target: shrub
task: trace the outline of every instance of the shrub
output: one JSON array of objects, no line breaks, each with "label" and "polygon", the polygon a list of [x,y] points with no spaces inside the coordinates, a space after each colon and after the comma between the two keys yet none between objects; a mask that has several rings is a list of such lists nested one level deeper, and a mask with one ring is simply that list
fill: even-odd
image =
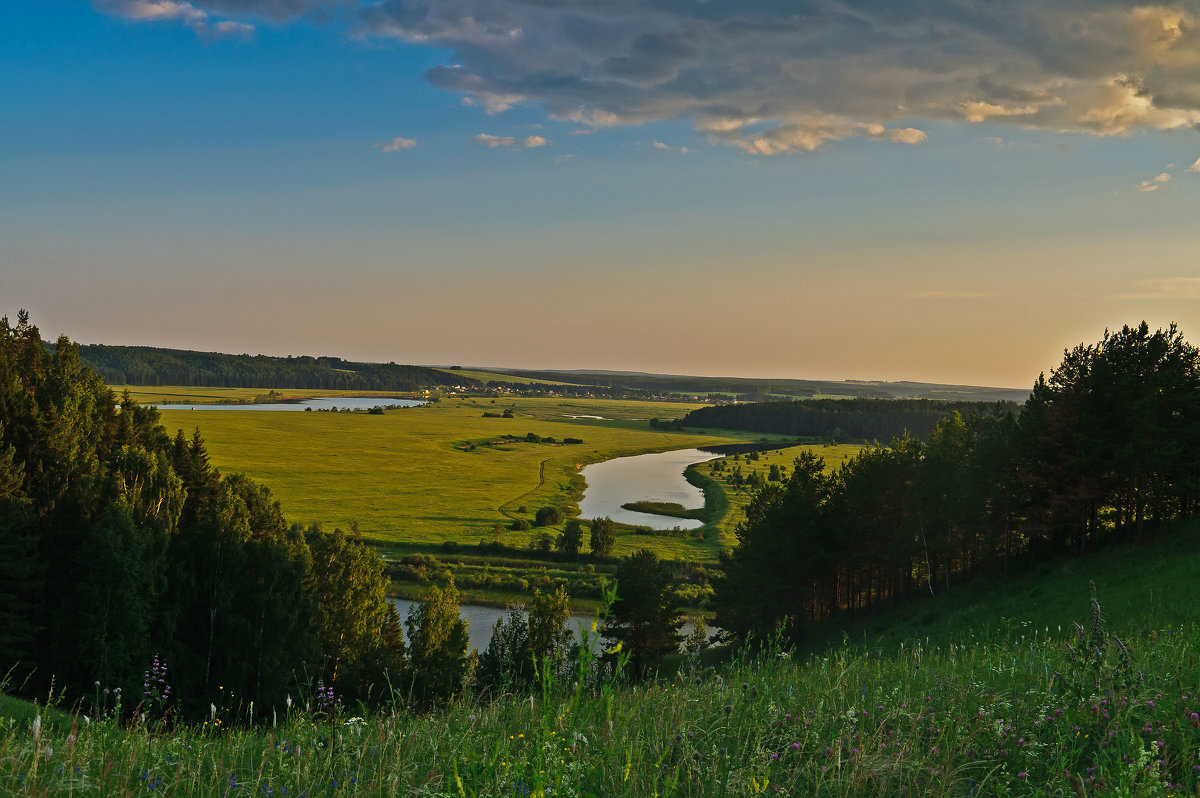
[{"label": "shrub", "polygon": [[552,526],[560,524],[563,519],[563,512],[559,508],[551,506],[547,506],[539,509],[535,516],[535,526]]}]

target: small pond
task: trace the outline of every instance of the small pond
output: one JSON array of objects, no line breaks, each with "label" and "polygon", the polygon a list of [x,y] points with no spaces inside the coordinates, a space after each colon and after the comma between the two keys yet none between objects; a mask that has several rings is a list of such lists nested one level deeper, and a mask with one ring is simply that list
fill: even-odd
[{"label": "small pond", "polygon": [[223,410],[262,411],[280,411],[285,412],[331,410],[335,408],[339,411],[352,410],[366,410],[376,407],[409,407],[428,404],[423,400],[383,397],[320,397],[287,402],[244,404],[157,404],[159,410],[193,410],[200,411]]},{"label": "small pond", "polygon": [[687,509],[699,509],[705,505],[702,490],[687,482],[682,473],[689,465],[715,459],[718,455],[699,449],[680,450],[618,458],[586,466],[581,470],[587,486],[579,506],[581,518],[589,519],[607,516],[618,522],[649,527],[653,529],[671,529],[677,526],[684,529],[694,529],[703,525],[700,521],[625,510],[622,505],[632,502],[645,501],[676,503]]}]

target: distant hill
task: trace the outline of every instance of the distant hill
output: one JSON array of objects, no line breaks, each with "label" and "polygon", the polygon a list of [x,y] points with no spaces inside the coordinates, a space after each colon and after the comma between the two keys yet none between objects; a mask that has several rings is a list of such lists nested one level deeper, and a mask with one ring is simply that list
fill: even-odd
[{"label": "distant hill", "polygon": [[896,382],[857,380],[832,381],[792,379],[765,379],[661,374],[627,371],[595,370],[519,370],[496,367],[487,371],[510,374],[516,377],[559,383],[568,383],[664,393],[721,394],[741,400],[759,401],[827,396],[884,399],[919,398],[982,402],[1006,401],[1024,403],[1030,390],[902,381]]},{"label": "distant hill", "polygon": [[479,386],[479,380],[464,376],[453,376],[441,370],[420,366],[355,362],[333,357],[275,357],[243,354],[239,355],[148,347],[94,345],[79,346],[80,358],[109,384],[318,389],[348,390],[408,391],[450,383],[467,386]]},{"label": "distant hill", "polygon": [[79,346],[81,358],[110,384],[358,390],[410,391],[440,385],[472,387],[502,386],[525,389],[560,387],[579,394],[580,388],[595,387],[595,395],[641,394],[702,396],[739,401],[776,401],[828,397],[875,399],[900,399],[919,398],[974,402],[1025,401],[1028,390],[912,382],[797,380],[662,374],[599,370],[525,370],[502,368],[470,369],[347,361],[337,357],[240,355],[153,347],[92,344]]}]

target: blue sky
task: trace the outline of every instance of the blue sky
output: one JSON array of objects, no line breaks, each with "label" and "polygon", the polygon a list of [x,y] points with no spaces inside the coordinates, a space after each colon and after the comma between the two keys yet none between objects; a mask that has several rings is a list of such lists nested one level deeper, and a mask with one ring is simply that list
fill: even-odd
[{"label": "blue sky", "polygon": [[1200,316],[1200,1],[1155,5],[1011,0],[997,19],[992,4],[934,0],[921,4],[662,0],[544,3],[531,0],[373,3],[297,0],[101,0],[8,4],[0,37],[0,313],[27,307],[46,335],[67,334],[80,341],[414,362],[826,378],[903,379],[1026,386],[1071,346],[1125,323],[1177,321],[1196,340]]}]

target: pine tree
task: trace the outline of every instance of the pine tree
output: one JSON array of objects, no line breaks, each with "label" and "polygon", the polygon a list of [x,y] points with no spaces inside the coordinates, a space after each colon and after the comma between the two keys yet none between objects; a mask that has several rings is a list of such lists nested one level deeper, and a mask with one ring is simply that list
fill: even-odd
[{"label": "pine tree", "polygon": [[678,631],[683,622],[671,585],[670,568],[646,548],[622,559],[616,574],[617,597],[603,631],[604,638],[611,644],[620,643],[630,654],[629,663],[636,677],[646,676],[664,655],[678,652],[680,640]]},{"label": "pine tree", "polygon": [[36,547],[29,502],[21,496],[23,469],[15,460],[15,448],[5,443],[4,426],[0,422],[0,672],[6,673],[20,661],[29,669],[36,663],[30,661],[34,642],[36,595],[40,582]]}]

